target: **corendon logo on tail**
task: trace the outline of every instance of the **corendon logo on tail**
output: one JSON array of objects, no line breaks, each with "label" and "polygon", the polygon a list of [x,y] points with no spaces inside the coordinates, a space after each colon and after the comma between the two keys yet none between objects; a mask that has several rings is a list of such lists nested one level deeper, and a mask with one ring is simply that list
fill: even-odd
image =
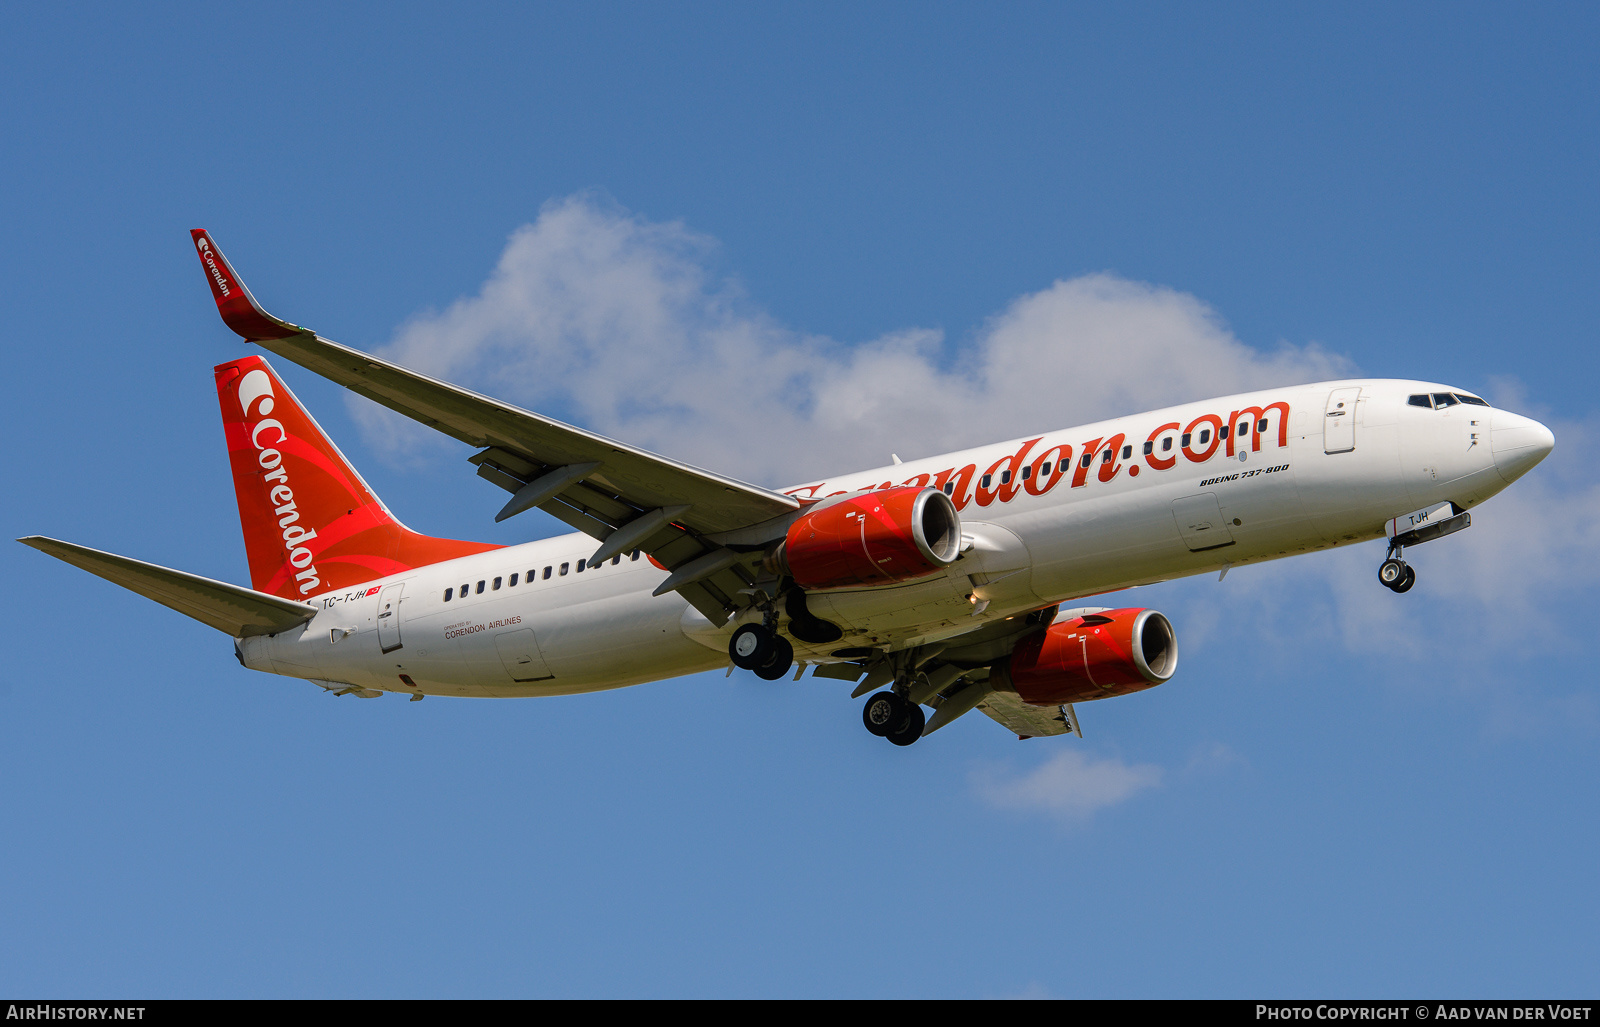
[{"label": "corendon logo on tail", "polygon": [[[272,445],[282,445],[289,437],[281,422],[266,415],[272,412],[274,405],[272,380],[266,372],[258,368],[245,374],[240,380],[237,392],[239,402],[247,420],[260,417],[249,425],[251,442],[258,454],[257,461],[264,471],[263,480],[280,529],[288,561],[295,570],[295,577],[301,594],[311,593],[320,585],[320,578],[314,563],[314,555],[308,544],[318,536],[316,530],[299,524],[300,517],[283,463],[283,454]],[[276,431],[276,440],[266,437]]]},{"label": "corendon logo on tail", "polygon": [[201,236],[196,240],[198,251],[203,263],[211,275],[224,298],[230,296],[231,286],[226,276],[221,271],[207,237]]},{"label": "corendon logo on tail", "polygon": [[[1261,452],[1264,439],[1275,433],[1278,448],[1288,447],[1289,403],[1279,401],[1233,410],[1226,418],[1214,413],[1203,414],[1185,425],[1170,421],[1151,430],[1140,446],[1137,433],[1120,432],[1084,441],[1076,451],[1071,443],[1054,442],[1035,452],[1045,436],[1024,441],[1016,452],[1003,454],[981,471],[976,463],[912,477],[899,485],[932,486],[948,493],[959,511],[975,501],[981,507],[1009,503],[1021,493],[1042,497],[1067,477],[1073,490],[1089,486],[1091,480],[1111,483],[1125,468],[1127,477],[1138,477],[1143,466],[1157,472],[1170,471],[1184,461],[1196,464],[1207,462],[1222,449],[1229,458],[1246,451]],[[889,482],[827,492],[828,482],[793,490],[789,493],[807,502],[867,489],[888,489],[897,483]]]}]

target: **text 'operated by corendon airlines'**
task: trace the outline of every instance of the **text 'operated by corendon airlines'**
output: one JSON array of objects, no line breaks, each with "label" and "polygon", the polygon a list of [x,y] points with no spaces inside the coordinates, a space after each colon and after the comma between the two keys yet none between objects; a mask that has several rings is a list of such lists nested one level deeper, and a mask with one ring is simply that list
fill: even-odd
[{"label": "text 'operated by corendon airlines'", "polygon": [[223,321],[242,338],[469,445],[477,475],[510,494],[496,521],[538,508],[571,526],[573,533],[512,546],[436,538],[409,530],[392,515],[261,356],[223,362],[214,375],[252,582],[247,588],[40,536],[20,540],[228,633],[245,667],[309,680],[339,695],[541,696],[617,688],[730,665],[773,681],[795,671],[854,684],[869,732],[906,746],[976,708],[1022,738],[1080,732],[1074,704],[1149,689],[1175,675],[1178,649],[1175,627],[1157,610],[1080,605],[1087,596],[1385,537],[1379,583],[1404,594],[1417,578],[1403,551],[1470,526],[1470,510],[1535,467],[1555,445],[1550,430],[1461,389],[1433,382],[1365,379],[1308,384],[1192,403],[773,491],[671,460],[472,392],[328,340],[263,310],[203,229],[191,234]]}]

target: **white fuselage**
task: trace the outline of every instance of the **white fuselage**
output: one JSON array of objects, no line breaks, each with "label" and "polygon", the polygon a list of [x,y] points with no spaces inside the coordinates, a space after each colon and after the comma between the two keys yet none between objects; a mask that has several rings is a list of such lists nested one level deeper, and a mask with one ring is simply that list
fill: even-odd
[{"label": "white fuselage", "polygon": [[[1485,406],[1458,404],[1438,409],[1409,405],[1407,396],[1458,391],[1432,382],[1358,380],[1276,389],[1179,406],[833,478],[784,491],[804,499],[900,484],[932,484],[953,494],[969,545],[944,572],[896,586],[811,593],[809,612],[844,629],[845,637],[823,646],[794,645],[798,660],[826,663],[837,650],[863,646],[898,649],[968,632],[988,621],[1089,595],[1381,537],[1388,519],[1447,501],[1467,510],[1506,487],[1550,451],[1550,434],[1535,421]],[[578,571],[599,543],[587,535],[571,533],[429,566],[314,599],[322,608],[304,630],[239,640],[241,659],[251,668],[363,689],[464,696],[552,695],[620,687],[727,665],[726,638],[738,622],[715,627],[677,595],[650,596],[666,572],[630,554]]]}]

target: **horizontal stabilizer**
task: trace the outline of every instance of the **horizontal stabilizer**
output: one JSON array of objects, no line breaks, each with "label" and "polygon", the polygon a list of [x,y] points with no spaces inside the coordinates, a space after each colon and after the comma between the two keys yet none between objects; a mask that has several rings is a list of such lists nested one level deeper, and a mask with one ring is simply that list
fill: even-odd
[{"label": "horizontal stabilizer", "polygon": [[124,587],[234,637],[273,634],[303,625],[316,614],[315,607],[234,585],[41,536],[29,536],[18,541]]}]

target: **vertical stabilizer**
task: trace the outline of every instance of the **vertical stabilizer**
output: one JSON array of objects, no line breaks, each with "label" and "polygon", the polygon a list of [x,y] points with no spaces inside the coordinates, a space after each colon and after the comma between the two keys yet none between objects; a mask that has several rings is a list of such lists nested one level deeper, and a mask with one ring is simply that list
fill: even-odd
[{"label": "vertical stabilizer", "polygon": [[495,545],[422,536],[397,521],[263,359],[253,356],[216,366],[215,377],[254,589],[293,600],[348,587],[413,568],[499,548]]}]

